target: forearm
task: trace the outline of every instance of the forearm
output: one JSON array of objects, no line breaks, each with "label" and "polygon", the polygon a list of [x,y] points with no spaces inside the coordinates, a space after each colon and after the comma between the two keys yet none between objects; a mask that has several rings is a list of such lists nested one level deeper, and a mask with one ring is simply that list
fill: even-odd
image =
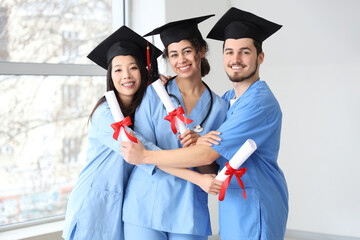
[{"label": "forearm", "polygon": [[209,165],[215,161],[220,155],[214,150],[211,147],[199,145],[190,147],[171,150],[153,151],[145,151],[143,163],[154,164],[160,166],[165,166],[181,168],[185,168]]},{"label": "forearm", "polygon": [[194,171],[187,168],[178,168],[163,166],[156,166],[160,169],[170,174],[188,181],[199,186],[200,186],[199,182],[198,181],[200,177],[200,173]]},{"label": "forearm", "polygon": [[223,183],[223,182],[220,181],[215,179],[216,174],[202,174],[186,168],[177,168],[160,166],[159,168],[164,171],[168,173],[188,181],[198,186],[204,191],[209,194],[213,194],[214,195],[218,194],[220,190]]}]

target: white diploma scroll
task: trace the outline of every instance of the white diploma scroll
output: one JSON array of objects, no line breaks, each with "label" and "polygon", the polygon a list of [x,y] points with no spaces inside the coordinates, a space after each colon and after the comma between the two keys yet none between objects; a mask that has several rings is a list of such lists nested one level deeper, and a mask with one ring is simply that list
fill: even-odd
[{"label": "white diploma scroll", "polygon": [[[123,120],[124,118],[124,116],[117,101],[115,94],[113,90],[105,92],[105,96],[109,106],[115,122],[119,122]],[[120,130],[120,134],[121,140],[127,142],[131,142],[124,132],[124,128],[121,128]],[[126,127],[125,125],[126,131],[130,132],[129,131],[128,127]]]},{"label": "white diploma scroll", "polygon": [[[160,79],[158,79],[152,83],[152,85],[164,105],[165,108],[168,113],[169,113],[175,110],[175,107],[163,85]],[[187,128],[186,127],[184,123],[177,117],[175,117],[175,124],[177,128],[181,134],[185,132]]]},{"label": "white diploma scroll", "polygon": [[[257,148],[256,144],[253,140],[249,139],[240,147],[240,148],[231,159],[229,162],[229,165],[234,169],[238,169],[250,156]],[[221,181],[225,181],[225,180],[228,176],[229,175],[225,175],[225,173],[227,169],[226,165],[221,171],[217,174],[216,179]]]}]

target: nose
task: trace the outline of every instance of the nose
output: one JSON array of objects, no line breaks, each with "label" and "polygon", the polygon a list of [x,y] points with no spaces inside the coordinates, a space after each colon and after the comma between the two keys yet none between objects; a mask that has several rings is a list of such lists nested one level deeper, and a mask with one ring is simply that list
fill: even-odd
[{"label": "nose", "polygon": [[131,77],[130,71],[127,69],[123,71],[123,79],[130,79]]},{"label": "nose", "polygon": [[180,54],[179,57],[179,62],[182,63],[186,62],[187,59],[186,58],[183,54]]},{"label": "nose", "polygon": [[237,63],[238,61],[240,63],[242,60],[241,54],[237,52],[238,53],[235,53],[234,57]]}]

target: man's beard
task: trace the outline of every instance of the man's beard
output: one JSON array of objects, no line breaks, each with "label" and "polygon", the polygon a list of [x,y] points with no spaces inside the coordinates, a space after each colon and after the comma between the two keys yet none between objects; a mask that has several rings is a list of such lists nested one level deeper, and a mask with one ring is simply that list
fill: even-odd
[{"label": "man's beard", "polygon": [[257,71],[258,67],[258,59],[256,59],[256,67],[253,72],[252,72],[246,76],[241,77],[240,75],[240,77],[236,76],[236,74],[232,77],[228,74],[227,74],[229,78],[232,82],[241,82],[245,80],[249,79],[255,75]]}]

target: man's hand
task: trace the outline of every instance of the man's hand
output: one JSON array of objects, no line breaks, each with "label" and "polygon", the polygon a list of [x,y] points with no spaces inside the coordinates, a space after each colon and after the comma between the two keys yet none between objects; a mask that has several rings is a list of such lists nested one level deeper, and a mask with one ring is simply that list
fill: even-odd
[{"label": "man's hand", "polygon": [[185,147],[196,145],[197,140],[199,139],[200,135],[192,130],[188,129],[183,133],[184,134],[178,135],[178,139],[180,140],[182,145],[183,145],[183,149]]},{"label": "man's hand", "polygon": [[[131,164],[136,165],[142,164],[146,162],[144,162],[146,150],[142,143],[138,140],[138,143],[128,142],[121,141],[120,144],[121,148],[120,149],[125,161],[126,161]],[[134,136],[133,132],[129,133],[133,136]]]},{"label": "man's hand", "polygon": [[219,145],[219,141],[223,140],[218,136],[222,134],[220,133],[222,132],[214,131],[209,132],[209,133],[202,136],[197,140],[196,145],[203,145],[211,147],[213,144],[218,145]]}]

